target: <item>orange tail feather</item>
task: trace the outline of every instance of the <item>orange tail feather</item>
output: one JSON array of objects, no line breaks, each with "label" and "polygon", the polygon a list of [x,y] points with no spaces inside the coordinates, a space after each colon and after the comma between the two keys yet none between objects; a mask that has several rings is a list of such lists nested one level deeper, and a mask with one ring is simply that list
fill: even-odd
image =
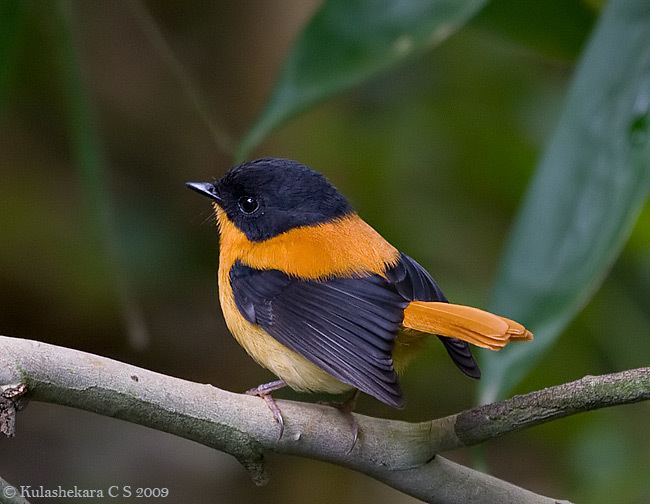
[{"label": "orange tail feather", "polygon": [[507,345],[512,340],[532,340],[534,335],[522,325],[509,319],[472,307],[439,302],[432,302],[414,301],[405,308],[403,325],[408,328],[423,332],[459,339],[480,347],[499,350]]}]

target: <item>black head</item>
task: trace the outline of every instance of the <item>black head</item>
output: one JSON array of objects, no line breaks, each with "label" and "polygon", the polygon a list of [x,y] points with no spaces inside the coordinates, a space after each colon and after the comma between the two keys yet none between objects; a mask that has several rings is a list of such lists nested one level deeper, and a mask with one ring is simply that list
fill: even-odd
[{"label": "black head", "polygon": [[215,200],[226,213],[229,219],[252,241],[262,241],[294,228],[326,222],[350,213],[352,209],[346,200],[324,176],[295,161],[276,158],[264,158],[242,164],[234,167],[221,179],[214,184],[204,183],[187,183],[188,187]]}]

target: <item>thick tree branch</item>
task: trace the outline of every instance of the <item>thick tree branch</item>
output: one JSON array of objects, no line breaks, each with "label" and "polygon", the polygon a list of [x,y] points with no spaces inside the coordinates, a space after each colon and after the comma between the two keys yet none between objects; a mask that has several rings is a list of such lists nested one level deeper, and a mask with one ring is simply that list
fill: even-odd
[{"label": "thick tree branch", "polygon": [[361,434],[353,450],[349,454],[352,438],[348,421],[335,408],[289,401],[278,401],[286,422],[284,436],[278,440],[278,429],[263,401],[254,397],[227,392],[211,386],[193,383],[90,354],[37,342],[0,336],[0,385],[26,384],[31,399],[70,406],[129,421],[181,436],[234,455],[242,462],[258,483],[265,482],[263,452],[267,450],[324,460],[362,472],[420,499],[437,503],[553,503],[559,501],[541,496],[436,456],[439,451],[473,444],[552,419],[595,408],[643,400],[650,398],[650,367],[601,377],[588,377],[578,381],[463,412],[449,417],[415,424],[356,415]]}]

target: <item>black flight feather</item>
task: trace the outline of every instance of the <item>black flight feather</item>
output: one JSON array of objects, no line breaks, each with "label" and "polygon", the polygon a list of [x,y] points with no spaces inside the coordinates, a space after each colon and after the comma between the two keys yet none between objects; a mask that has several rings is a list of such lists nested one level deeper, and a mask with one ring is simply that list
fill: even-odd
[{"label": "black flight feather", "polygon": [[304,280],[289,276],[277,270],[257,270],[237,262],[230,270],[230,279],[236,305],[247,320],[258,325],[280,342],[303,356],[341,381],[359,389],[394,407],[403,407],[402,393],[393,367],[392,354],[395,338],[403,319],[403,311],[409,302],[385,279],[375,274],[357,278],[334,278],[322,281]]},{"label": "black flight feather", "polygon": [[[428,301],[449,302],[437,284],[426,270],[413,259],[402,253],[399,262],[386,273],[388,280],[392,282],[399,293],[406,299],[410,301]],[[476,379],[480,378],[481,373],[477,363],[473,357],[468,343],[455,338],[439,337],[448,353],[458,368],[466,375]]]}]

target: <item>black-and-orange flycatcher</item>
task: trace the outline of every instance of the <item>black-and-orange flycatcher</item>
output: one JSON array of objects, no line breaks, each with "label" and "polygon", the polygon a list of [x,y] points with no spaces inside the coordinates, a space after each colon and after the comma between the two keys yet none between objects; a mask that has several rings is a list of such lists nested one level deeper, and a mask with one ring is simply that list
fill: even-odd
[{"label": "black-and-orange flycatcher", "polygon": [[493,350],[500,350],[511,340],[530,340],[533,335],[518,322],[468,306],[450,304],[430,274],[412,258],[396,249],[356,213],[342,194],[322,175],[295,161],[275,158],[264,158],[236,166],[215,183],[187,183],[188,187],[212,199],[220,234],[219,297],[226,323],[235,338],[257,363],[273,372],[279,380],[251,389],[250,393],[264,398],[282,429],[282,416],[270,393],[284,386],[300,391],[339,394],[355,389],[362,391],[393,407],[403,407],[404,401],[398,378],[418,351],[422,350],[427,336],[437,335],[458,368],[472,378],[480,378],[480,371],[467,343]]}]

